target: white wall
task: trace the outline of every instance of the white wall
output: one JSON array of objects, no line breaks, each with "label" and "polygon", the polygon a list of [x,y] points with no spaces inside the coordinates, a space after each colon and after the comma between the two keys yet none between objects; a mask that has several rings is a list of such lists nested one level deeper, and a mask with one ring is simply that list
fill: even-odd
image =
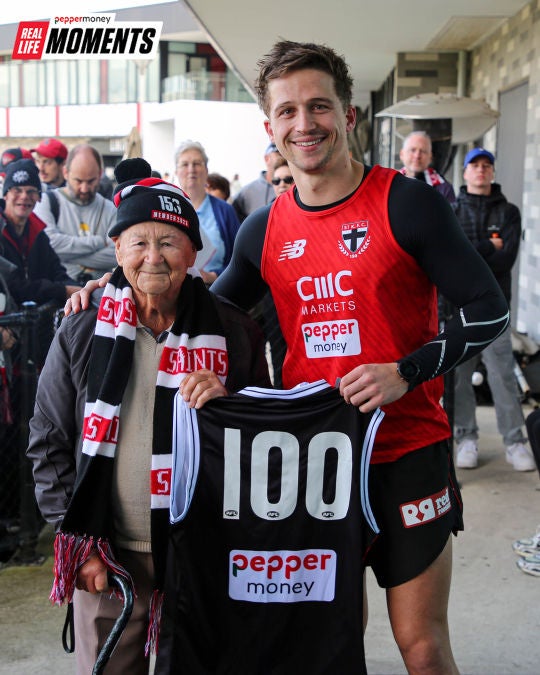
[{"label": "white wall", "polygon": [[[173,177],[175,148],[184,140],[190,139],[202,142],[209,158],[209,170],[223,174],[230,179],[238,172],[242,185],[255,179],[264,166],[264,152],[269,142],[263,124],[264,116],[255,103],[237,103],[187,100],[162,103],[146,103],[139,105],[143,154],[153,167],[162,173],[168,171]],[[42,107],[0,108],[0,135],[2,139],[2,147],[10,147],[10,137],[17,138],[23,147],[33,147],[34,140],[58,135],[70,148],[70,136],[76,143],[86,137],[109,139],[128,136],[138,117],[138,104]]]},{"label": "white wall", "polygon": [[264,152],[269,142],[263,124],[264,116],[255,103],[236,103],[186,100],[159,104],[144,104],[142,125],[143,153],[146,159],[160,171],[174,173],[174,155],[176,147],[183,141],[189,139],[200,142],[204,147],[209,158],[209,171],[220,173],[230,179],[238,172],[242,185],[255,179],[260,171],[264,169]]}]

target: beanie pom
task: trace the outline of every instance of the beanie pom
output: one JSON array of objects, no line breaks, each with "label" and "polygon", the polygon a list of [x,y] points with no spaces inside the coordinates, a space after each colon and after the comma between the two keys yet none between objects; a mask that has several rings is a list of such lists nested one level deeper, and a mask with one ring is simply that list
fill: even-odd
[{"label": "beanie pom", "polygon": [[128,181],[138,180],[151,177],[151,165],[143,158],[138,157],[123,160],[115,167],[114,172],[115,177],[118,184],[124,183]]}]

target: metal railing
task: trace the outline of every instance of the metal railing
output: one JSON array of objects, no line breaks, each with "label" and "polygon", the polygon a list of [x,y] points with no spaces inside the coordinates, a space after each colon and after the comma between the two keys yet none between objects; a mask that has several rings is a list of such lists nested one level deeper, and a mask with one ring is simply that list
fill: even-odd
[{"label": "metal railing", "polygon": [[202,71],[194,73],[189,73],[167,77],[162,80],[162,101],[187,100],[224,101],[243,102],[253,102],[253,97],[236,77],[229,77],[224,73],[217,73]]}]

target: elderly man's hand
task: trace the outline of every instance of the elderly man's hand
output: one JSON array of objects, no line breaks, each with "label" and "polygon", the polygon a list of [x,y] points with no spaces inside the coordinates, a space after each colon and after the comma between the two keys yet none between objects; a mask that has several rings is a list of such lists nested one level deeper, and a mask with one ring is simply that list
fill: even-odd
[{"label": "elderly man's hand", "polygon": [[67,317],[72,312],[75,314],[82,310],[86,310],[90,305],[91,293],[99,287],[105,287],[111,276],[111,273],[105,273],[99,280],[89,280],[82,289],[78,289],[68,297],[64,307],[64,312]]},{"label": "elderly man's hand", "polygon": [[215,398],[222,396],[227,396],[228,392],[215,373],[210,370],[202,369],[186,375],[180,386],[180,393],[185,401],[189,403],[189,407],[199,409],[209,400]]},{"label": "elderly man's hand", "polygon": [[98,555],[94,552],[77,572],[76,585],[77,589],[86,591],[90,593],[95,594],[107,591],[109,588],[107,573],[107,568]]}]

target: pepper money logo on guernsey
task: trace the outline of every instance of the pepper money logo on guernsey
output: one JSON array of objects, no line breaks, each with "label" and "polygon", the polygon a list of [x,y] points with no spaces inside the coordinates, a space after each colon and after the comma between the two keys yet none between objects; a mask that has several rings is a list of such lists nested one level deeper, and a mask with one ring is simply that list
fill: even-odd
[{"label": "pepper money logo on guernsey", "polygon": [[232,599],[258,603],[320,601],[331,602],[334,598],[337,554],[332,550],[314,549],[294,551],[289,550],[275,551],[232,550],[229,555],[229,595]]},{"label": "pepper money logo on guernsey", "polygon": [[20,22],[12,53],[12,59],[35,60],[60,59],[154,59],[157,53],[163,22],[134,22],[114,21],[115,14],[93,14],[89,13],[83,16],[55,16],[49,21]]},{"label": "pepper money logo on guernsey", "polygon": [[341,225],[341,237],[338,241],[338,246],[341,252],[348,257],[353,259],[359,257],[368,247],[370,243],[370,236],[368,233],[369,224],[367,220],[354,222]]}]

